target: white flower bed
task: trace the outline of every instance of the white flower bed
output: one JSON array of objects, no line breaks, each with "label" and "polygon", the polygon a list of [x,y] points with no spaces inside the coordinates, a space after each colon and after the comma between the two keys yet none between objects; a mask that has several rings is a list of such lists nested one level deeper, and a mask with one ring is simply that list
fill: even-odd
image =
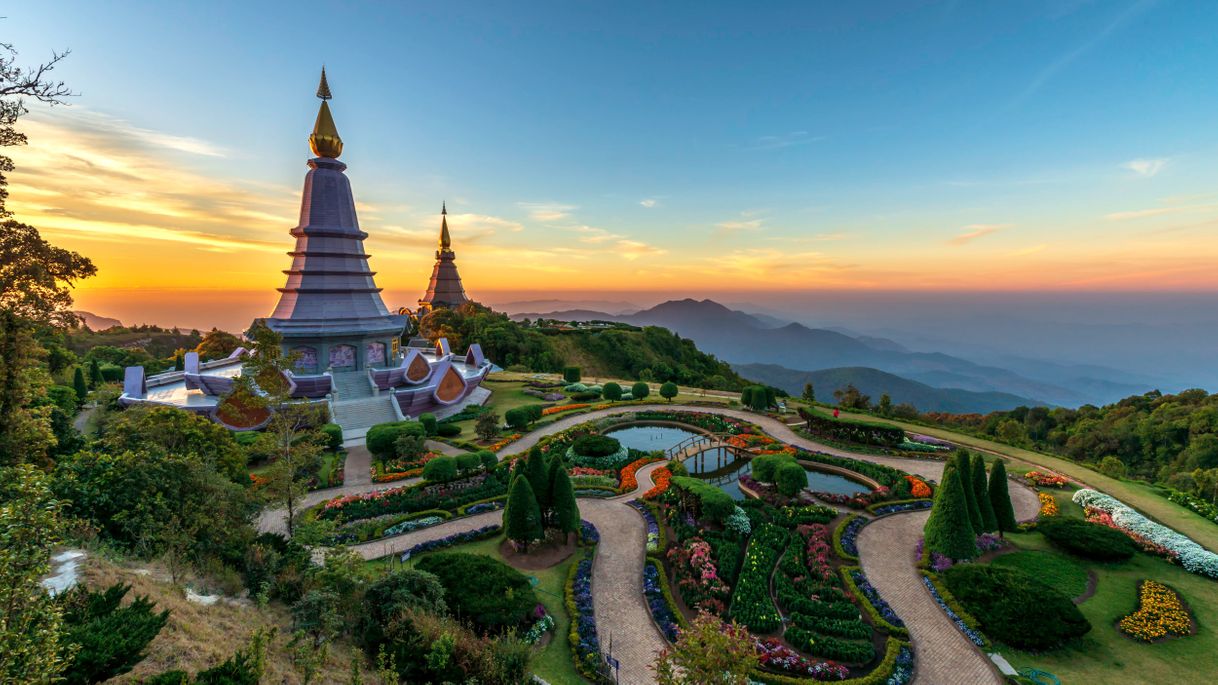
[{"label": "white flower bed", "polygon": [[1073,495],[1073,501],[1084,507],[1092,507],[1106,512],[1111,516],[1114,523],[1123,529],[1142,537],[1175,553],[1183,567],[1190,572],[1218,579],[1218,554],[1209,551],[1187,537],[1169,528],[1149,520],[1138,512],[1112,497],[1089,489],[1080,489]]}]

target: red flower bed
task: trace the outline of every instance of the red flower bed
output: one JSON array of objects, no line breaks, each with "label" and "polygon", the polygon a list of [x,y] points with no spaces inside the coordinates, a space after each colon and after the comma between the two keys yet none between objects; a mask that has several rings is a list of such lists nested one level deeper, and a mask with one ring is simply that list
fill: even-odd
[{"label": "red flower bed", "polygon": [[671,476],[671,471],[666,467],[661,467],[653,472],[652,477],[654,486],[643,495],[644,499],[649,500],[653,499],[666,492],[670,484]]},{"label": "red flower bed", "polygon": [[1064,487],[1068,481],[1064,476],[1036,471],[1026,472],[1024,477],[1030,482],[1039,487]]}]

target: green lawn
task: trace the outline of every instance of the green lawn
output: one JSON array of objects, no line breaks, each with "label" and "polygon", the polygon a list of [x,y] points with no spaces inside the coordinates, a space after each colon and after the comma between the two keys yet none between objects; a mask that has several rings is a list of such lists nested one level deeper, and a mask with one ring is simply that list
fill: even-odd
[{"label": "green lawn", "polygon": [[1044,582],[1065,592],[1070,597],[1079,597],[1086,591],[1088,578],[1086,566],[1066,555],[1047,551],[1029,550],[1002,555],[993,560],[992,564],[1023,571]]},{"label": "green lawn", "polygon": [[909,431],[946,439],[965,446],[997,452],[1024,464],[1013,464],[1008,470],[1019,474],[1021,468],[1045,467],[1069,476],[1116,498],[1163,524],[1189,537],[1210,550],[1218,550],[1218,525],[1158,495],[1149,484],[1115,479],[1064,458],[1012,446],[935,427],[924,426],[866,415],[843,412],[842,417],[892,424]]},{"label": "green lawn", "polygon": [[[1025,551],[999,557],[993,562],[1018,566],[1027,563],[1026,571],[1053,584],[1063,573],[1070,584],[1068,567],[1079,566],[1094,570],[1098,578],[1096,594],[1078,606],[1092,624],[1091,631],[1070,646],[1042,654],[1031,654],[1005,647],[1000,650],[1016,668],[1033,667],[1056,674],[1064,684],[1103,683],[1191,683],[1204,681],[1218,666],[1218,583],[1188,572],[1163,560],[1140,553],[1129,561],[1116,564],[1097,564],[1078,560],[1051,547],[1041,534],[1033,533],[1008,534],[1007,538]],[[1145,578],[1165,583],[1178,591],[1192,610],[1198,625],[1198,634],[1157,644],[1147,644],[1128,639],[1115,628],[1116,621],[1134,610],[1137,604],[1137,584]],[[1072,586],[1061,588],[1072,595]]]},{"label": "green lawn", "polygon": [[[550,642],[534,660],[533,671],[549,683],[587,683],[575,670],[571,657],[568,638],[570,621],[566,611],[563,592],[570,565],[577,560],[578,554],[551,568],[535,571],[520,571],[525,574],[539,579],[535,589],[540,600],[556,621]],[[492,538],[447,548],[442,551],[449,552],[455,551],[488,555],[503,561],[498,549],[503,539],[502,535]],[[386,558],[367,562],[367,568],[380,573],[386,564]],[[420,555],[407,562],[410,566],[419,558],[427,555]]]}]

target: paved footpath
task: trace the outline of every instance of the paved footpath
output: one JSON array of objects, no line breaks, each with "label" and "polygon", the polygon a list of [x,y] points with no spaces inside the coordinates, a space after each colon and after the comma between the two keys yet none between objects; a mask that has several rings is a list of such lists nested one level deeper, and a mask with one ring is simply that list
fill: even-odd
[{"label": "paved footpath", "polygon": [[[927,510],[881,518],[864,527],[857,540],[862,567],[871,583],[907,625],[916,651],[916,685],[966,685],[1003,682],[987,656],[962,634],[934,600],[924,586],[916,566],[916,543],[929,516]],[[1020,487],[1010,489],[1017,520],[1034,518],[1040,506],[1032,490]]]}]

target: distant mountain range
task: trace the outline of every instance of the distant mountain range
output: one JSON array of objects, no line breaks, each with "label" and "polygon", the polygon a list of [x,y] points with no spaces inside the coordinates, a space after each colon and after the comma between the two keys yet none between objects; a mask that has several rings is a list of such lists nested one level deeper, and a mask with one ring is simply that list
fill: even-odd
[{"label": "distant mountain range", "polygon": [[749,379],[783,389],[796,396],[801,394],[806,383],[811,382],[819,401],[831,402],[834,391],[852,385],[877,403],[883,393],[889,394],[893,404],[909,403],[923,411],[958,413],[986,413],[1039,404],[1033,400],[1008,393],[994,392],[977,392],[955,388],[937,388],[872,368],[862,367],[846,367],[809,371],[799,371],[772,364],[739,364],[732,367],[740,374]]},{"label": "distant mountain range", "polygon": [[91,330],[98,331],[104,330],[113,327],[122,325],[121,321],[114,318],[97,315],[90,312],[77,310],[73,313],[82,318],[84,325],[88,326]]},{"label": "distant mountain range", "polygon": [[[694,341],[700,349],[738,366],[761,364],[783,367],[791,373],[833,370],[838,381],[857,376],[856,387],[879,388],[877,381],[894,385],[888,392],[896,399],[897,380],[912,381],[931,390],[939,389],[959,397],[961,410],[984,411],[1007,402],[1018,404],[1047,404],[1073,407],[1088,403],[1101,404],[1150,389],[1146,387],[1063,374],[1055,381],[1033,378],[999,366],[979,364],[960,357],[939,353],[913,352],[892,339],[847,334],[840,329],[813,328],[797,323],[785,323],[767,314],[764,319],[708,300],[685,299],[665,302],[651,308],[629,314],[618,314],[581,308],[557,311],[514,314],[512,318],[545,318],[580,321],[595,319],[664,327]],[[902,386],[904,392],[932,401],[925,391],[914,392],[914,387]],[[946,396],[932,400],[942,407],[949,403]],[[886,376],[869,375],[868,370],[884,372]],[[911,400],[920,409],[930,408]]]}]

